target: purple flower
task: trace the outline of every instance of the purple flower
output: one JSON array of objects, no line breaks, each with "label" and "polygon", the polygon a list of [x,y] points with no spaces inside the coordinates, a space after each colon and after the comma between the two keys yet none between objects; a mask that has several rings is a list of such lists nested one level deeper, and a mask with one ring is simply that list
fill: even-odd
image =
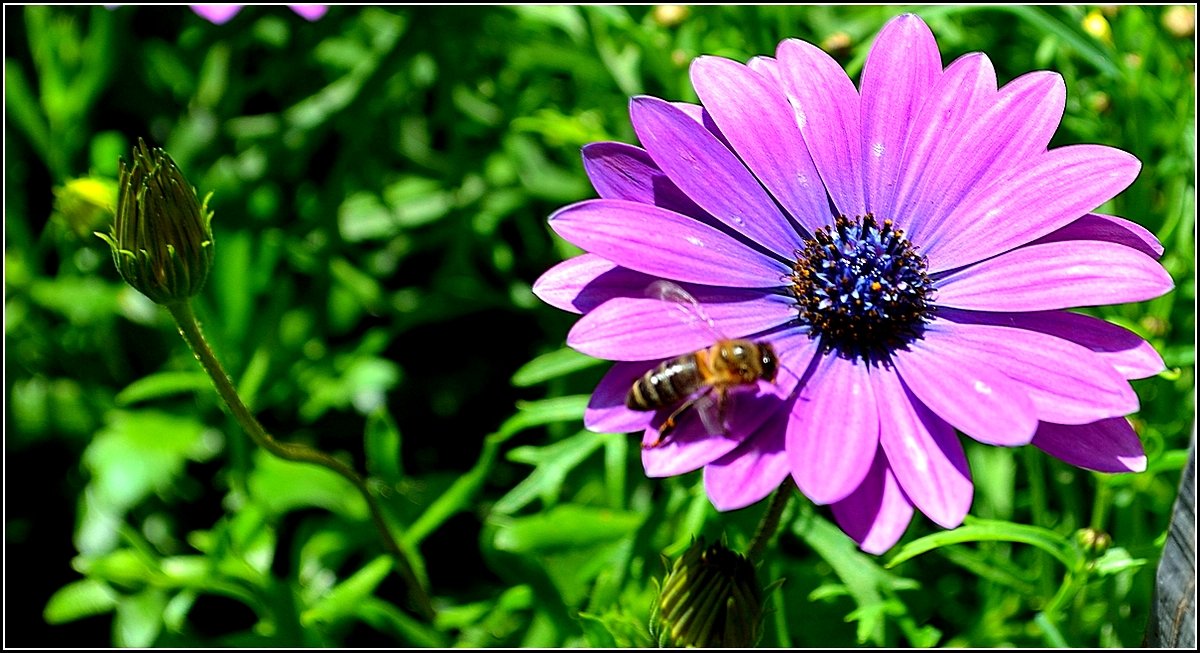
[{"label": "purple flower", "polygon": [[[233,18],[244,6],[239,4],[195,4],[189,6],[196,14],[217,25],[223,24]],[[319,20],[327,11],[327,6],[312,4],[287,5],[286,6],[309,21]]]},{"label": "purple flower", "polygon": [[1172,290],[1173,282],[1156,260],[1163,248],[1148,231],[1125,219],[1091,212],[1132,183],[1141,166],[1135,156],[1099,144],[1047,148],[1065,107],[1062,77],[1046,70],[1025,74],[999,89],[988,57],[971,52],[943,68],[935,40],[921,18],[903,14],[883,27],[866,60],[859,89],[832,58],[812,44],[792,39],[779,44],[775,58],[757,57],[745,65],[718,57],[700,57],[690,73],[703,107],[640,96],[631,101],[631,120],[644,149],[620,143],[595,143],[583,148],[584,166],[600,198],[566,206],[549,218],[556,234],[589,252],[553,267],[533,287],[545,302],[582,315],[567,337],[570,347],[616,363],[596,388],[584,424],[601,433],[645,430],[643,443],[653,443],[670,408],[654,412],[626,409],[625,396],[634,381],[663,361],[713,345],[713,336],[688,326],[645,290],[658,279],[672,280],[691,293],[723,335],[771,343],[780,358],[778,379],[728,394],[723,433],[713,434],[688,410],[661,445],[642,450],[645,473],[656,478],[703,469],[706,492],[718,510],[738,509],[759,501],[790,476],[814,503],[830,505],[838,524],[868,552],[884,552],[901,537],[916,508],[946,529],[960,525],[973,499],[970,471],[956,430],[982,443],[1005,446],[1033,445],[1073,465],[1104,472],[1143,471],[1146,461],[1140,441],[1124,416],[1139,409],[1128,380],[1152,376],[1165,368],[1158,354],[1136,335],[1111,323],[1064,309],[1147,300]]}]

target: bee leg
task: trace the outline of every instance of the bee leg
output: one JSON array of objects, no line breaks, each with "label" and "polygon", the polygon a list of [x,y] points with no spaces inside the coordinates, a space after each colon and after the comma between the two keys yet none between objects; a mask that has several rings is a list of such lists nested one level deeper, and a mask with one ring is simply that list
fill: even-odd
[{"label": "bee leg", "polygon": [[686,410],[694,405],[702,398],[708,395],[712,391],[711,387],[704,392],[684,402],[669,415],[659,427],[657,437],[654,442],[647,444],[643,443],[642,449],[655,448],[661,446],[668,435],[673,431],[676,426],[676,419]]},{"label": "bee leg", "polygon": [[727,435],[728,429],[726,420],[727,394],[727,389],[722,387],[718,390],[717,399],[717,411],[721,432]]}]

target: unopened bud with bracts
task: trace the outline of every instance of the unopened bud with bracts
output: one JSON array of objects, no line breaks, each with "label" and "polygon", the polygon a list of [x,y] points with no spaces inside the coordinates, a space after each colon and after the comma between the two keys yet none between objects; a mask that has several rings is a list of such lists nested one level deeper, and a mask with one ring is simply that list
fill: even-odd
[{"label": "unopened bud with bracts", "polygon": [[1089,527],[1078,530],[1074,533],[1076,542],[1085,553],[1093,557],[1098,557],[1104,554],[1108,550],[1112,543],[1112,539],[1110,535],[1100,530]]},{"label": "unopened bud with bracts", "polygon": [[159,148],[150,149],[140,138],[129,162],[120,161],[117,207],[111,234],[97,234],[111,246],[116,267],[124,280],[156,303],[171,304],[185,301],[201,290],[212,266],[214,250],[211,228],[212,215],[207,209],[207,198],[202,202],[169,155]]},{"label": "unopened bud with bracts", "polygon": [[744,648],[753,647],[759,639],[763,614],[763,595],[753,564],[747,559],[719,542],[707,547],[702,539],[695,542],[674,564],[664,581],[651,618],[651,632],[660,647],[711,647]]}]

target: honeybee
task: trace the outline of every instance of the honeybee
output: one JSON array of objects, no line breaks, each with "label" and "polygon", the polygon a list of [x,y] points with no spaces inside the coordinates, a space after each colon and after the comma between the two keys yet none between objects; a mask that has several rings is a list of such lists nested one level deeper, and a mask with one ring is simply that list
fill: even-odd
[{"label": "honeybee", "polygon": [[[668,303],[672,311],[687,324],[704,326],[713,335],[715,342],[709,347],[665,361],[647,372],[633,383],[626,397],[626,406],[635,411],[654,411],[679,404],[659,427],[657,440],[643,447],[650,448],[659,446],[675,427],[677,418],[689,408],[695,407],[709,434],[725,433],[724,409],[728,393],[736,388],[754,385],[761,379],[774,383],[778,369],[778,359],[771,344],[747,339],[729,339],[720,334],[712,320],[693,296],[677,284],[662,280],[654,282],[646,292]],[[712,397],[715,393],[716,418],[714,418]]]}]

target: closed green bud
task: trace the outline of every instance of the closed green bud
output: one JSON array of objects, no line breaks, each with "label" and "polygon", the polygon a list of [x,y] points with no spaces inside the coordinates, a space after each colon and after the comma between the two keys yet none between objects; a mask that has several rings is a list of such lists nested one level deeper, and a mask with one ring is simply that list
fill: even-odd
[{"label": "closed green bud", "polygon": [[185,301],[201,290],[212,266],[214,251],[211,229],[212,214],[207,210],[207,198],[202,202],[170,157],[160,148],[151,149],[139,138],[130,163],[120,162],[116,214],[110,235],[99,234],[111,247],[116,267],[124,280],[156,303],[171,304]]},{"label": "closed green bud", "polygon": [[718,543],[707,547],[701,538],[695,542],[674,564],[664,581],[651,617],[651,632],[661,647],[746,648],[755,646],[760,636],[763,613],[763,595],[753,564],[743,556]]}]

